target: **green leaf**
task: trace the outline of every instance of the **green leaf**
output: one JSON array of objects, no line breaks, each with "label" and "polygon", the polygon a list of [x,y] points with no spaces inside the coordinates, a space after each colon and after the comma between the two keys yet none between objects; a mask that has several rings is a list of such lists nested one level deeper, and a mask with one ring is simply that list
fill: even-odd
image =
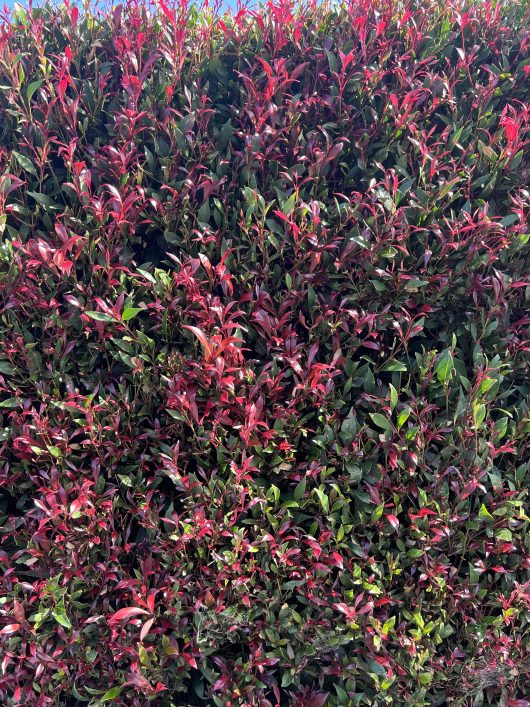
[{"label": "green leaf", "polygon": [[137,272],[138,272],[146,279],[153,284],[156,284],[156,280],[154,276],[146,270],[145,269],[137,268]]},{"label": "green leaf", "polygon": [[187,418],[179,411],[172,409],[166,409],[166,411],[172,418],[177,420],[179,421],[186,422]]},{"label": "green leaf", "polygon": [[97,311],[85,311],[85,314],[91,318],[98,321],[110,322],[117,321],[114,317],[103,312]]},{"label": "green leaf", "polygon": [[489,512],[484,504],[481,504],[478,514],[480,518],[493,521],[494,519],[492,515]]},{"label": "green leaf", "polygon": [[0,361],[0,373],[4,375],[12,375],[15,371],[14,366],[13,368],[12,364],[7,361]]},{"label": "green leaf", "polygon": [[25,171],[29,172],[37,178],[37,172],[33,164],[30,159],[26,156],[19,153],[15,151],[11,152],[19,164]]},{"label": "green leaf", "polygon": [[437,363],[435,367],[435,372],[438,379],[440,383],[445,383],[450,380],[452,373],[454,365],[454,361],[453,356],[450,350],[446,349],[440,356]]},{"label": "green leaf", "polygon": [[505,416],[495,421],[494,426],[494,439],[497,443],[499,441],[506,435],[508,423],[508,417]]},{"label": "green leaf", "polygon": [[415,278],[408,280],[405,284],[405,288],[412,291],[425,286],[429,284],[428,280],[423,280]]},{"label": "green leaf", "polygon": [[52,615],[59,624],[68,629],[73,628],[64,610],[57,608],[52,611]]},{"label": "green leaf", "polygon": [[394,359],[389,359],[384,365],[380,371],[387,372],[407,372],[407,366],[401,362]]},{"label": "green leaf", "polygon": [[481,140],[479,139],[477,143],[478,150],[480,155],[489,161],[497,160],[497,155],[493,149],[487,145]]},{"label": "green leaf", "polygon": [[400,411],[398,415],[397,422],[398,429],[402,429],[401,428],[405,423],[409,417],[411,413],[411,408],[407,408],[401,411]]},{"label": "green leaf", "polygon": [[100,701],[101,703],[106,702],[113,699],[117,697],[121,694],[122,688],[121,686],[117,686],[108,690],[102,697]]},{"label": "green leaf", "polygon": [[126,308],[125,308],[122,314],[122,321],[128,321],[134,317],[140,312],[144,311],[144,308],[130,307]]},{"label": "green leaf", "polygon": [[328,61],[330,69],[332,72],[336,72],[338,69],[338,62],[336,57],[327,49],[325,49],[325,51]]},{"label": "green leaf", "polygon": [[425,554],[424,550],[417,548],[413,548],[407,551],[407,557],[413,558],[415,559],[421,557]]},{"label": "green leaf", "polygon": [[47,194],[39,193],[40,192],[27,191],[26,193],[30,196],[42,206],[46,209],[53,210],[57,210],[61,208],[58,204],[51,199]]},{"label": "green leaf", "polygon": [[398,393],[394,386],[391,383],[389,386],[391,407],[392,411],[394,410],[397,404],[398,400]]},{"label": "green leaf", "polygon": [[510,542],[513,540],[513,536],[510,530],[508,529],[502,529],[495,534],[496,539],[505,541],[506,542]]},{"label": "green leaf", "polygon": [[44,83],[44,79],[40,79],[30,83],[26,91],[26,95],[28,103],[30,102],[34,94]]},{"label": "green leaf", "polygon": [[475,425],[478,429],[484,420],[486,415],[486,407],[483,403],[473,408],[473,415]]},{"label": "green leaf", "polygon": [[483,394],[490,390],[495,383],[497,382],[496,379],[490,378],[486,378],[481,382],[479,386],[478,391],[479,394]]},{"label": "green leaf", "polygon": [[[511,226],[513,223],[517,222],[519,218],[519,214],[512,213],[503,218],[499,221],[500,225],[507,227]],[[513,160],[512,163],[513,165]]]},{"label": "green leaf", "polygon": [[363,473],[361,468],[357,465],[351,462],[347,462],[345,466],[346,470],[348,473],[348,483],[353,484],[357,483],[362,480]]},{"label": "green leaf", "polygon": [[379,504],[373,511],[371,515],[370,521],[373,523],[380,519],[383,513],[384,509],[384,504]]},{"label": "green leaf", "polygon": [[282,204],[281,209],[283,214],[287,216],[291,213],[294,208],[296,199],[296,192],[293,192],[287,200]]},{"label": "green leaf", "polygon": [[316,488],[314,490],[318,497],[321,505],[325,513],[329,513],[329,499],[325,493],[320,489]]},{"label": "green leaf", "polygon": [[306,488],[307,481],[305,477],[304,477],[297,485],[294,491],[294,499],[295,501],[299,501],[304,495]]},{"label": "green leaf", "polygon": [[385,622],[382,628],[382,633],[386,635],[388,634],[391,629],[393,629],[396,621],[396,616],[393,616],[388,619]]},{"label": "green leaf", "polygon": [[342,423],[340,431],[340,437],[344,444],[350,444],[354,438],[356,431],[357,427],[357,423],[355,418],[346,418]]},{"label": "green leaf", "polygon": [[386,417],[379,413],[370,413],[370,417],[375,424],[386,431],[392,431],[392,425],[390,421]]},{"label": "green leaf", "polygon": [[72,693],[74,697],[78,700],[82,702],[90,702],[89,698],[83,697],[79,692],[76,687],[75,682],[72,686]]},{"label": "green leaf", "polygon": [[371,245],[369,240],[365,237],[361,235],[355,235],[350,238],[350,240],[351,240],[358,244],[358,245],[364,249],[371,249]]},{"label": "green leaf", "polygon": [[197,211],[198,220],[204,224],[208,224],[210,219],[211,213],[209,202],[209,200],[206,200]]},{"label": "green leaf", "polygon": [[15,408],[19,407],[21,403],[19,399],[15,397],[12,397],[0,402],[0,408]]}]

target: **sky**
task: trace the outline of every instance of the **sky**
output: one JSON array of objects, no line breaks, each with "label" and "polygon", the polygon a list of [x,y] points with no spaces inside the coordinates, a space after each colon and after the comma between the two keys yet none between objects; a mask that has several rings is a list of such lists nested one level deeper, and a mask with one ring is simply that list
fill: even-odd
[{"label": "sky", "polygon": [[[27,6],[27,0],[0,0],[0,7],[7,6],[8,9],[12,9],[13,5],[17,2],[23,6]],[[223,0],[222,7],[231,8],[235,8],[237,4],[237,0]],[[83,4],[82,0],[77,2],[71,0],[71,4],[75,4],[79,6]],[[39,0],[34,0],[34,6],[38,6],[40,4]],[[114,4],[119,4],[121,0],[114,0]],[[122,4],[127,1],[126,0],[122,0]]]}]

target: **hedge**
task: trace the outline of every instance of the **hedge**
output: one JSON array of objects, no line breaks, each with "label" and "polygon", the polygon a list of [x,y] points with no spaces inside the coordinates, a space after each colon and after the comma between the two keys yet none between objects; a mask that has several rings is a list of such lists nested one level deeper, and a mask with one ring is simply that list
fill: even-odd
[{"label": "hedge", "polygon": [[131,2],[101,11],[65,4],[16,11],[0,21],[0,698],[3,705],[243,706],[346,707],[353,705],[530,705],[530,543],[528,505],[530,474],[530,7],[527,1],[366,0],[327,4],[274,0],[255,10]]}]

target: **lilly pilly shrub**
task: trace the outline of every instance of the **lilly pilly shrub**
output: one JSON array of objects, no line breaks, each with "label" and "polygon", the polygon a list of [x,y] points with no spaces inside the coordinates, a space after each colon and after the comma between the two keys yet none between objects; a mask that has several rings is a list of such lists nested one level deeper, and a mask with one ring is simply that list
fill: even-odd
[{"label": "lilly pilly shrub", "polygon": [[530,195],[530,10],[527,2],[373,2],[295,7],[284,0],[257,10],[220,14],[208,9],[127,3],[105,13],[80,12],[72,4],[16,12],[0,29],[0,440],[0,692],[2,705],[244,706],[345,707],[352,705],[530,705],[530,616],[528,487],[530,480]]}]

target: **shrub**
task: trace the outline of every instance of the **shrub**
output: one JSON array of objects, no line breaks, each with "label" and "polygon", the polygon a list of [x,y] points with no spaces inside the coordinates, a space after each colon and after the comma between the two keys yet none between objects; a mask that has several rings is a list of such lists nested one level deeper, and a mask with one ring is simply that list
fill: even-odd
[{"label": "shrub", "polygon": [[527,2],[358,2],[299,6],[280,0],[258,10],[222,14],[207,8],[126,3],[101,14],[66,5],[17,11],[2,23],[0,39],[0,338],[0,432],[1,699],[3,705],[289,705],[305,707],[361,705],[530,704],[528,483],[529,479],[530,246],[529,241],[530,12]]}]

